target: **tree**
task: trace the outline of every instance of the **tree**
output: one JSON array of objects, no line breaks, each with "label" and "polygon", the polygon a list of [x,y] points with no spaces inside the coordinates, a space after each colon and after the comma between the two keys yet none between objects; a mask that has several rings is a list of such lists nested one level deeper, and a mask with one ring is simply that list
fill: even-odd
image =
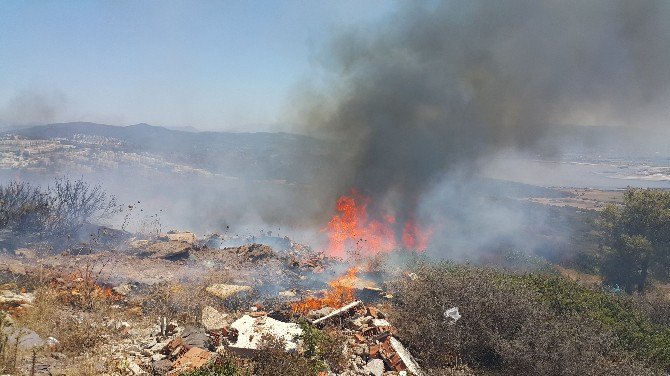
[{"label": "tree", "polygon": [[599,223],[601,231],[601,244],[604,252],[601,270],[606,283],[619,285],[630,293],[634,291],[643,292],[650,276],[662,279],[667,279],[670,263],[670,192],[656,189],[640,189],[630,188],[625,192],[623,206],[609,205],[601,214]]}]

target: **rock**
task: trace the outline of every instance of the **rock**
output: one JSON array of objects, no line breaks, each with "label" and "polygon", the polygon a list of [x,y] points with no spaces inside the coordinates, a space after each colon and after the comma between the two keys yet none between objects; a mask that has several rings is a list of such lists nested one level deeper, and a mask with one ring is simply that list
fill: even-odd
[{"label": "rock", "polygon": [[170,231],[164,236],[170,241],[175,241],[184,242],[192,245],[196,243],[197,239],[195,234],[191,232],[186,231],[184,232]]},{"label": "rock", "polygon": [[385,368],[383,360],[379,359],[371,359],[366,365],[364,369],[369,375],[376,376],[382,376],[384,372]]},{"label": "rock", "polygon": [[154,353],[162,351],[172,340],[169,339],[162,342],[156,344],[150,348],[150,351],[154,352]]},{"label": "rock", "polygon": [[154,374],[163,375],[168,373],[172,367],[172,362],[166,359],[159,359],[161,360],[153,361],[152,365],[154,372]]},{"label": "rock", "polygon": [[207,292],[223,300],[227,299],[242,292],[253,290],[250,286],[241,285],[219,284],[215,284],[206,288]]},{"label": "rock", "polygon": [[132,361],[129,361],[127,367],[132,373],[134,375],[148,375],[148,373],[141,368],[138,364]]},{"label": "rock", "polygon": [[207,349],[213,346],[212,341],[204,329],[197,328],[193,327],[186,327],[182,333],[181,338],[184,344],[191,347],[198,347],[202,349]]},{"label": "rock", "polygon": [[233,251],[235,253],[241,258],[247,261],[254,262],[268,258],[275,257],[276,255],[271,247],[262,244],[252,243],[253,244],[248,244],[235,248],[228,248],[229,251]]},{"label": "rock", "polygon": [[157,344],[157,343],[156,339],[152,338],[150,340],[144,341],[140,343],[140,346],[145,349],[150,349]]},{"label": "rock", "polygon": [[13,252],[18,256],[22,256],[28,259],[35,259],[37,255],[36,251],[32,249],[24,248],[19,248],[21,249],[17,249]]},{"label": "rock", "polygon": [[202,311],[201,323],[207,331],[222,329],[228,325],[227,314],[218,312],[216,309],[210,306],[205,306]]},{"label": "rock", "polygon": [[145,248],[141,254],[153,258],[158,258],[170,260],[175,260],[188,258],[189,252],[193,249],[193,245],[186,242],[176,241],[168,241],[166,242],[157,242],[152,244]]},{"label": "rock", "polygon": [[32,304],[34,298],[33,294],[27,293],[15,293],[11,291],[7,290],[2,290],[0,293],[0,306],[4,308],[18,307],[24,305],[28,304]]},{"label": "rock", "polygon": [[126,352],[138,354],[142,351],[141,350],[138,346],[133,345],[126,348]]},{"label": "rock", "polygon": [[46,341],[46,346],[50,348],[52,350],[57,349],[60,345],[60,343],[56,338],[49,336]]},{"label": "rock", "polygon": [[29,329],[25,328],[4,327],[3,329],[4,333],[7,337],[7,342],[10,346],[14,346],[18,340],[18,347],[22,349],[31,349],[35,347],[41,347],[45,345],[45,341],[35,332]]},{"label": "rock", "polygon": [[132,285],[128,284],[121,284],[121,285],[113,287],[112,290],[116,293],[122,296],[126,296],[129,295],[132,290]]}]

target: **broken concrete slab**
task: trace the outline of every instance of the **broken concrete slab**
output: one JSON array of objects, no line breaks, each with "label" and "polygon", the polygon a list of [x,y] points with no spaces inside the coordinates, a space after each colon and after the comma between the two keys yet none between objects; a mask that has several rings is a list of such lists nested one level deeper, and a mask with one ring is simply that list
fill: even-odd
[{"label": "broken concrete slab", "polygon": [[229,344],[228,348],[233,351],[245,356],[252,355],[255,350],[259,350],[263,343],[264,337],[270,336],[282,341],[285,343],[285,350],[288,352],[296,352],[300,344],[299,337],[304,333],[298,324],[284,322],[265,316],[255,318],[248,315],[245,315],[231,324],[231,328],[237,331],[237,338]]}]

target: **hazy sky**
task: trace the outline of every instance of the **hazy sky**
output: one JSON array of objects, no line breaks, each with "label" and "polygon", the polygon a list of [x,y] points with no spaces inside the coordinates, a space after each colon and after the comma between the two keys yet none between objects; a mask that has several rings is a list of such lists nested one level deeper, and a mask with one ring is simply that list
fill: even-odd
[{"label": "hazy sky", "polygon": [[254,130],[282,129],[268,124],[282,122],[286,108],[291,106],[290,93],[301,82],[316,77],[319,71],[318,55],[334,31],[376,20],[389,13],[396,4],[377,0],[287,1],[25,1],[2,0],[0,4],[0,125],[73,121],[90,121],[117,124],[147,123],[171,126],[191,125],[203,129]]}]

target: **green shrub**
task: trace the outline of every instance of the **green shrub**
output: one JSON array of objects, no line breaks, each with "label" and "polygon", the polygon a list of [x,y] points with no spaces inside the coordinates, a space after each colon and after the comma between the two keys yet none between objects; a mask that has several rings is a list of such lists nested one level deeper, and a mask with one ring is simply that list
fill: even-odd
[{"label": "green shrub", "polygon": [[[414,267],[412,277],[396,282],[396,300],[391,319],[397,326],[400,338],[432,374],[445,373],[445,367],[457,362],[466,364],[480,374],[609,375],[648,375],[661,374],[650,367],[667,367],[663,361],[664,346],[657,336],[646,330],[623,331],[629,320],[636,326],[639,313],[625,315],[605,293],[586,289],[555,275],[530,274],[518,275],[506,273],[498,269],[467,266],[444,263],[435,264],[422,262]],[[648,343],[646,354],[637,358],[645,361],[646,365],[633,357],[633,350],[623,345],[634,332],[642,338],[634,338],[639,343]],[[463,317],[453,325],[443,317],[444,310],[454,306],[458,306]],[[595,304],[595,313],[586,314],[586,307]]]},{"label": "green shrub", "polygon": [[528,274],[528,275],[512,277],[524,287],[532,290],[538,293],[541,300],[550,307],[557,315],[577,315],[597,321],[606,329],[614,333],[623,348],[636,354],[638,358],[659,366],[670,371],[670,327],[653,323],[649,316],[639,309],[632,298],[627,296],[611,294],[585,287],[561,277]]}]

